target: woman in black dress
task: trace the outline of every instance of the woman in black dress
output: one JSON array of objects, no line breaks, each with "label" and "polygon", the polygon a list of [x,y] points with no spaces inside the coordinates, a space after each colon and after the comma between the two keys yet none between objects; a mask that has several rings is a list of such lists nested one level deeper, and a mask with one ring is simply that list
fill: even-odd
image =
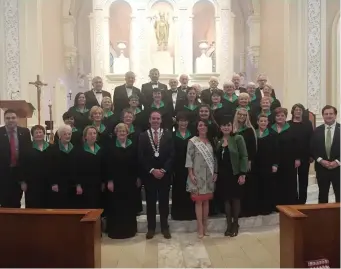
[{"label": "woman in black dress", "polygon": [[270,110],[273,111],[277,108],[282,106],[279,100],[274,97],[272,97],[273,91],[273,87],[269,84],[265,84],[265,86],[263,88],[263,92],[264,96],[262,97],[266,97],[270,98],[271,105]]},{"label": "woman in black dress", "polygon": [[101,106],[103,110],[103,123],[106,127],[109,130],[113,130],[113,129],[118,122],[117,123],[118,117],[113,112],[113,105],[112,100],[110,97],[106,96],[107,97],[103,97],[102,101]]},{"label": "woman in black dress", "polygon": [[212,100],[211,108],[213,116],[218,125],[219,125],[221,120],[225,113],[225,109],[221,101],[222,101],[222,97],[223,95],[221,90],[213,90],[211,96],[211,102]]},{"label": "woman in black dress", "polygon": [[53,146],[53,161],[51,171],[52,169],[53,173],[51,177],[49,177],[49,185],[50,193],[49,191],[50,208],[59,209],[72,208],[73,200],[74,196],[71,192],[75,177],[76,157],[76,151],[73,145],[70,141],[72,136],[72,129],[68,124],[63,126],[59,127],[58,131],[59,139],[59,143]]},{"label": "woman in black dress", "polygon": [[225,116],[222,120],[220,128],[223,136],[217,147],[218,177],[216,184],[216,190],[215,195],[217,195],[221,201],[224,201],[224,205],[227,222],[227,228],[225,232],[225,236],[237,236],[239,227],[238,220],[241,206],[240,201],[242,194],[242,189],[245,182],[245,178],[248,163],[246,146],[242,136],[234,134],[232,125],[233,119],[231,116]]},{"label": "woman in black dress", "polygon": [[276,195],[277,205],[290,205],[297,204],[298,201],[297,196],[297,169],[300,165],[300,149],[298,145],[299,141],[294,130],[286,120],[287,116],[287,109],[278,107],[274,112],[276,123],[272,125],[271,130],[275,135],[278,146],[278,154],[279,158],[277,175],[276,176]]},{"label": "woman in black dress", "polygon": [[52,175],[51,168],[53,158],[50,145],[44,140],[45,136],[45,130],[43,126],[39,125],[34,125],[31,130],[31,134],[33,138],[32,146],[24,155],[23,161],[24,173],[24,177],[26,186],[25,197],[25,208],[48,208],[47,194],[49,191],[49,186],[48,184],[49,176]]},{"label": "woman in black dress", "polygon": [[[82,146],[83,142],[83,136],[82,132],[75,127],[74,122],[74,118],[72,114],[68,111],[64,113],[62,117],[64,122],[64,124],[69,125],[72,129],[72,133],[71,142],[73,145],[74,146],[78,148],[78,147]],[[59,143],[59,139],[58,132],[57,130],[54,137],[54,144],[58,144]]]},{"label": "woman in black dress", "polygon": [[248,172],[246,178],[245,191],[244,196],[242,200],[242,216],[246,217],[258,215],[257,194],[258,193],[257,186],[258,186],[256,177],[254,177],[254,173],[253,169],[254,165],[253,162],[255,159],[257,148],[257,140],[256,136],[255,131],[251,123],[248,111],[244,108],[239,108],[236,112],[234,119],[234,133],[241,135],[244,139],[246,145],[248,156]]},{"label": "woman in black dress", "polygon": [[256,109],[252,109],[251,116],[252,125],[257,129],[258,128],[257,121],[258,123],[258,118],[260,114],[264,114],[267,115],[268,118],[269,128],[275,123],[275,120],[274,113],[272,113],[271,106],[271,101],[270,97],[263,97],[260,101],[260,108]]},{"label": "woman in black dress", "polygon": [[142,110],[139,104],[139,99],[138,95],[132,94],[129,98],[129,109],[133,112],[134,116],[134,119],[133,124],[135,128],[141,131],[142,131],[143,127],[143,115]]},{"label": "woman in black dress", "polygon": [[136,188],[140,185],[140,181],[138,178],[138,162],[137,145],[132,142],[128,137],[128,128],[125,124],[121,123],[115,127],[116,137],[109,146],[106,158],[106,174],[108,194],[107,230],[109,238],[120,239],[134,237],[137,232],[136,207]]},{"label": "woman in black dress", "polygon": [[112,131],[105,126],[103,122],[104,117],[104,113],[102,108],[97,106],[93,106],[90,111],[89,115],[89,119],[91,120],[93,126],[96,128],[97,132],[97,143],[100,147],[104,148],[109,142],[112,132]]},{"label": "woman in black dress", "polygon": [[268,126],[269,125],[268,118],[267,114],[260,114],[258,118],[258,124],[259,128],[256,130],[257,138],[257,152],[254,163],[255,173],[256,178],[257,176],[259,195],[258,193],[259,207],[259,213],[263,215],[269,214],[275,211],[275,199],[276,187],[275,189],[276,174],[278,167],[278,148],[276,139],[274,133],[269,131]]},{"label": "woman in black dress", "polygon": [[76,175],[74,181],[75,190],[76,194],[75,204],[75,208],[92,209],[100,208],[100,206],[103,178],[103,164],[102,166],[103,156],[102,151],[100,147],[96,142],[97,136],[97,129],[92,126],[87,126],[84,130],[84,143],[83,147],[78,150],[76,156],[77,160],[76,169]]},{"label": "woman in black dress", "polygon": [[233,82],[226,82],[225,84],[224,82],[223,89],[224,93],[222,102],[225,109],[227,115],[234,115],[235,113],[236,108],[238,105],[238,97],[235,93],[235,86]]},{"label": "woman in black dress", "polygon": [[188,140],[193,136],[188,129],[188,122],[187,113],[183,111],[178,113],[176,117],[178,129],[173,133],[173,138],[175,150],[174,165],[174,173],[172,187],[172,202],[171,215],[174,220],[192,220],[196,219],[194,203],[191,199],[190,194],[186,190],[187,180],[188,174],[188,170],[185,166],[187,149]]},{"label": "woman in black dress", "polygon": [[89,109],[86,108],[86,98],[83,92],[78,92],[80,93],[77,93],[74,99],[74,106],[72,106],[69,110],[74,119],[74,124],[77,129],[82,133],[85,127],[91,124],[91,122],[89,119]]},{"label": "woman in black dress", "polygon": [[311,138],[313,134],[313,127],[311,122],[309,119],[309,113],[302,104],[295,104],[292,108],[291,112],[292,116],[292,120],[289,120],[288,122],[295,133],[295,137],[300,141],[298,141],[300,156],[301,164],[297,170],[299,187],[298,196],[298,200],[299,204],[305,204],[307,199],[307,192],[309,176],[310,162],[311,162],[310,145]]},{"label": "woman in black dress", "polygon": [[197,92],[193,87],[189,87],[186,91],[186,99],[182,102],[178,102],[176,105],[175,110],[176,116],[179,112],[184,111],[187,113],[188,121],[190,123],[192,123],[196,121],[199,106],[200,104],[198,100],[198,97]]}]

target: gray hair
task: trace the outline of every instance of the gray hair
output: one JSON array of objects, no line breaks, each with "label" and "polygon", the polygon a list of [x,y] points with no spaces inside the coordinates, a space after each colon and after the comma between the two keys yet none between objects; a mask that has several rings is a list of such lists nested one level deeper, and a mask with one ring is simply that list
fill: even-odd
[{"label": "gray hair", "polygon": [[189,76],[186,74],[181,74],[179,78],[179,80],[184,77],[188,78],[189,80]]},{"label": "gray hair", "polygon": [[129,71],[125,73],[125,78],[129,77],[130,76],[135,77],[135,73],[131,71]]},{"label": "gray hair", "polygon": [[234,83],[231,81],[226,81],[225,83],[224,81],[223,87],[227,86],[231,86],[235,87]]},{"label": "gray hair", "polygon": [[63,134],[63,133],[68,132],[72,133],[72,129],[70,125],[62,125],[58,128],[57,133],[60,139],[61,137]]},{"label": "gray hair", "polygon": [[103,80],[100,76],[96,76],[92,79],[92,83],[96,82],[94,81],[99,79],[101,80],[103,81]]},{"label": "gray hair", "polygon": [[239,74],[235,73],[234,73],[232,77],[232,79],[237,78],[241,79],[239,78],[241,78]]},{"label": "gray hair", "polygon": [[209,81],[209,83],[213,81],[214,81],[218,83],[219,82],[217,77],[213,76],[212,76]]},{"label": "gray hair", "polygon": [[255,88],[256,86],[257,85],[253,82],[249,82],[247,85],[247,88]]}]

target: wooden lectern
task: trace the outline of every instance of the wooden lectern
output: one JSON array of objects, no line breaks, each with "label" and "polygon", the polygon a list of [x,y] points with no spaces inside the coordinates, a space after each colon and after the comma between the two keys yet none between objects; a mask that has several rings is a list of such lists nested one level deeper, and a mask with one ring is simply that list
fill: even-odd
[{"label": "wooden lectern", "polygon": [[0,267],[16,268],[53,268],[97,268],[101,267],[101,216],[102,210],[62,210],[40,209],[18,209],[0,208]]},{"label": "wooden lectern", "polygon": [[303,205],[285,206],[277,206],[280,212],[280,268],[307,268],[307,261],[322,259],[327,259],[331,268],[340,268],[340,203],[332,204]]},{"label": "wooden lectern", "polygon": [[18,115],[19,119],[18,125],[22,127],[27,127],[27,118],[31,118],[35,109],[31,103],[28,103],[24,100],[1,100],[0,103],[0,108],[5,111],[8,109],[11,109],[17,112],[17,117]]}]

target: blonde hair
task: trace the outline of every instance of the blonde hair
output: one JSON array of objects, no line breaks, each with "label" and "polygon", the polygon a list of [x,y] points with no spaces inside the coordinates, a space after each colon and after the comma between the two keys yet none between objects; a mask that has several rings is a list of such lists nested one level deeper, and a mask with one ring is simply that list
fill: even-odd
[{"label": "blonde hair", "polygon": [[218,83],[219,83],[218,78],[214,76],[212,76],[211,78],[210,76],[209,83],[210,83],[214,81]]},{"label": "blonde hair", "polygon": [[263,96],[260,101],[260,105],[263,101],[269,101],[271,104],[271,98],[266,96]]},{"label": "blonde hair", "polygon": [[83,141],[87,141],[86,140],[85,138],[89,129],[94,129],[96,132],[97,135],[98,131],[96,127],[94,126],[89,125],[91,126],[86,126],[83,131]]},{"label": "blonde hair", "polygon": [[106,96],[107,97],[103,97],[101,104],[101,106],[103,106],[103,102],[109,100],[111,103],[112,105],[112,101],[110,97]]},{"label": "blonde hair", "polygon": [[250,119],[250,117],[248,111],[244,108],[241,108],[237,109],[234,117],[233,124],[233,131],[234,133],[238,133],[239,130],[242,126],[242,124],[239,123],[238,118],[238,113],[241,112],[241,111],[246,113],[246,117],[245,122],[243,125],[244,126],[248,128],[251,128],[253,132],[255,138],[256,144],[256,149],[257,147],[257,136],[255,130],[252,125]]},{"label": "blonde hair", "polygon": [[59,127],[57,131],[58,137],[59,135],[59,139],[60,139],[63,133],[67,131],[71,132],[72,134],[72,129],[70,125],[63,125]]},{"label": "blonde hair", "polygon": [[90,111],[89,114],[89,119],[92,120],[93,120],[93,115],[94,113],[98,113],[98,112],[102,114],[102,120],[104,116],[104,114],[103,109],[101,107],[97,106],[93,106]]},{"label": "blonde hair", "polygon": [[242,98],[247,98],[248,100],[249,101],[250,101],[250,97],[248,93],[242,92],[244,93],[240,93],[238,97],[238,101],[239,100]]},{"label": "blonde hair", "polygon": [[227,86],[231,86],[235,87],[234,83],[231,81],[227,81],[223,83],[223,87]]},{"label": "blonde hair", "polygon": [[265,84],[263,89],[266,87],[270,89],[272,93],[273,89],[273,88],[271,84],[267,83]]},{"label": "blonde hair", "polygon": [[115,129],[114,131],[116,135],[118,131],[124,129],[127,133],[127,134],[129,133],[129,129],[127,125],[123,123],[120,123],[116,125]]}]

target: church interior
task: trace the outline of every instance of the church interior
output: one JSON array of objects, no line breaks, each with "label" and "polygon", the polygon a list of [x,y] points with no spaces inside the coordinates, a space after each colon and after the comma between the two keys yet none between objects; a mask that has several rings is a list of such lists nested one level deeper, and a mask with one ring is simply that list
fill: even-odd
[{"label": "church interior", "polygon": [[[76,93],[92,90],[92,79],[99,75],[103,80],[103,89],[115,95],[114,88],[125,83],[125,73],[132,70],[136,75],[135,87],[141,88],[142,83],[149,83],[149,69],[156,68],[160,71],[159,81],[167,85],[170,79],[178,80],[181,74],[189,75],[189,85],[198,84],[204,89],[209,87],[209,81],[213,76],[218,79],[220,88],[236,74],[241,75],[241,85],[245,86],[250,82],[257,83],[258,74],[265,74],[283,107],[289,108],[300,102],[316,116],[316,127],[324,122],[320,111],[327,103],[340,109],[340,0],[308,0],[304,1],[282,0],[65,0],[0,0],[0,36],[3,41],[0,47],[0,102],[11,100],[23,100],[37,108],[27,120],[27,128],[52,120],[54,133],[63,123],[62,114],[73,106]],[[143,234],[147,231],[147,220],[144,214],[138,216],[138,236],[125,240],[113,239],[103,236],[101,243],[101,267],[154,268],[160,267],[175,268],[254,268],[280,267],[280,218],[278,213],[240,219],[240,233],[238,237],[228,239],[223,236],[225,225],[225,217],[210,219],[208,224],[210,235],[201,240],[196,237],[196,221],[169,221],[172,239],[168,240],[158,235],[152,240],[146,241]],[[318,190],[314,169],[310,168],[307,204],[318,204]],[[42,84],[37,100],[37,88],[31,84],[38,79]],[[4,125],[4,110],[0,111],[0,126]],[[330,191],[330,202],[336,201],[332,191]],[[143,203],[144,213],[147,206]]]}]

